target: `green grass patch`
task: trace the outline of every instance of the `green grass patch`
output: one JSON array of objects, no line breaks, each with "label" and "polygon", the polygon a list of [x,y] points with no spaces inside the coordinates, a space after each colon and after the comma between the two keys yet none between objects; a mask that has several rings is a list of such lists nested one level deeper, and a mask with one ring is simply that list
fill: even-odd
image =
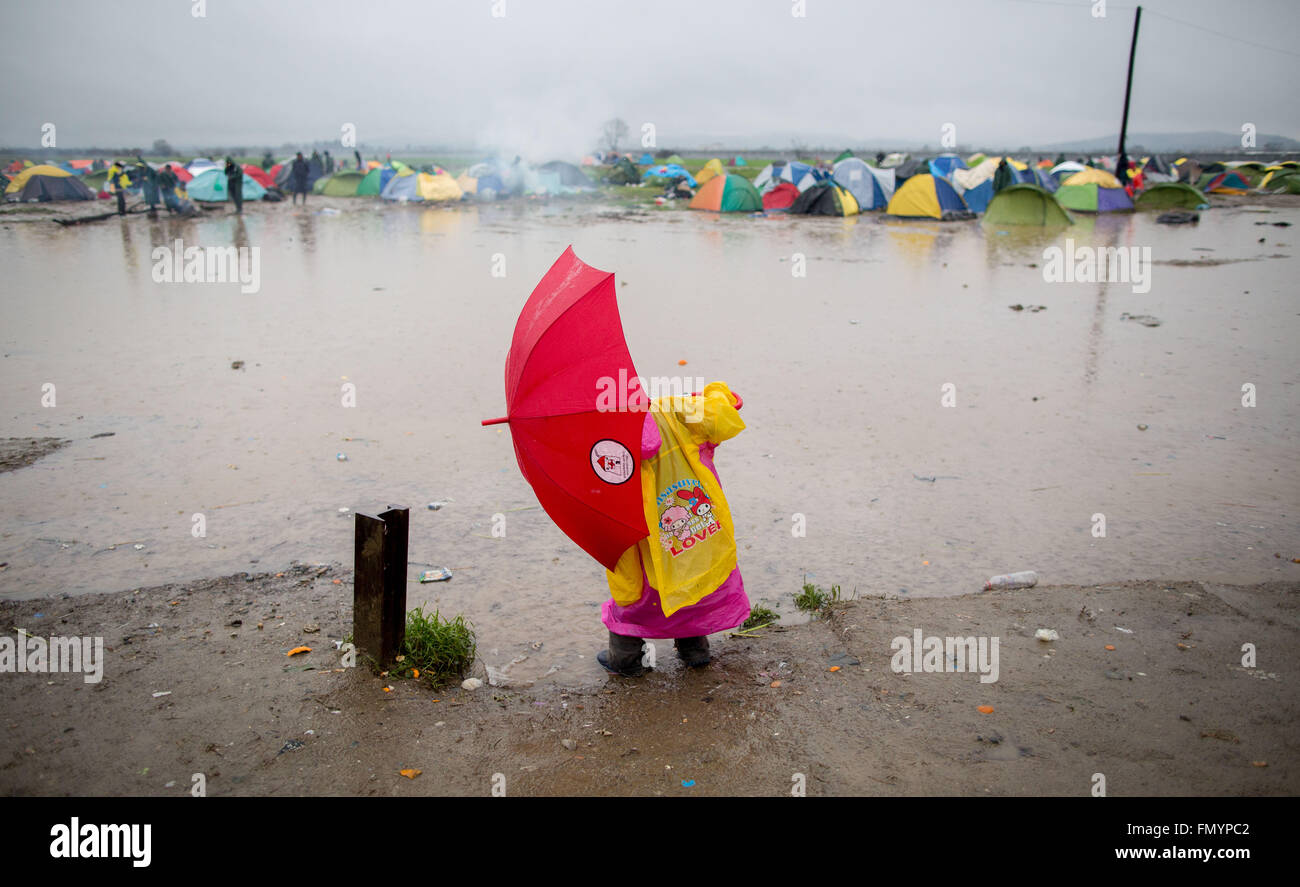
[{"label": "green grass patch", "polygon": [[768,608],[760,606],[752,609],[751,614],[741,627],[741,630],[748,630],[779,621],[780,615],[774,611]]},{"label": "green grass patch", "polygon": [[402,652],[389,670],[391,676],[412,678],[418,669],[420,679],[436,687],[455,678],[463,677],[476,659],[476,637],[473,627],[460,615],[450,620],[442,618],[437,610],[431,617],[420,607],[408,612]]},{"label": "green grass patch", "polygon": [[805,581],[799,594],[795,596],[795,605],[799,610],[812,613],[816,613],[826,609],[832,605],[852,599],[855,595],[847,595],[842,592],[841,585],[832,585],[829,591]]}]

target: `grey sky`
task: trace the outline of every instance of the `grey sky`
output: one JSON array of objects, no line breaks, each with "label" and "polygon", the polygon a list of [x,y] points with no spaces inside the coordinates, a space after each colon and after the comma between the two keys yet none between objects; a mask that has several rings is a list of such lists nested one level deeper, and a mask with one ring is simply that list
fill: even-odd
[{"label": "grey sky", "polygon": [[[179,145],[257,145],[338,138],[343,123],[356,123],[359,141],[374,144],[503,145],[534,157],[583,154],[595,144],[602,120],[619,115],[639,134],[642,122],[654,123],[660,146],[721,142],[730,145],[899,141],[938,143],[942,124],[953,123],[961,145],[1044,144],[1117,132],[1133,13],[1131,3],[1111,3],[1101,20],[1080,0],[946,0],[876,3],[859,0],[806,0],[806,18],[792,17],[793,0],[657,0],[652,4],[580,0],[504,0],[505,18],[493,18],[494,0],[207,0],[205,19],[191,16],[192,0],[56,1],[6,3],[0,144],[36,146],[43,122],[56,123],[59,145],[148,145],[158,137]],[[1292,99],[1300,66],[1300,4],[1290,0],[1153,0],[1144,7],[1130,129],[1138,132],[1237,131],[1249,121],[1262,133],[1300,137],[1300,105]],[[1293,54],[1265,51],[1163,18],[1160,13]]]}]

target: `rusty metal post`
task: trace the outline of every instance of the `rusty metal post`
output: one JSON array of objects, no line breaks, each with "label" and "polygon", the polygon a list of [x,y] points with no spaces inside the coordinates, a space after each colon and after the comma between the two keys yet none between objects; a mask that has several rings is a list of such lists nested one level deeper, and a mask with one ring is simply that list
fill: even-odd
[{"label": "rusty metal post", "polygon": [[406,573],[408,550],[409,511],[405,508],[391,508],[378,516],[356,513],[355,529],[354,576],[354,641],[358,649],[372,658],[381,666],[390,664],[401,649],[404,638],[406,606]]}]

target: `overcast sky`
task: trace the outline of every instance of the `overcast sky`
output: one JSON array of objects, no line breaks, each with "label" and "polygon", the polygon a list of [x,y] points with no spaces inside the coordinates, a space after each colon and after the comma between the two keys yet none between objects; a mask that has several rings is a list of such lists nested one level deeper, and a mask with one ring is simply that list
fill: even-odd
[{"label": "overcast sky", "polygon": [[[621,116],[634,130],[626,148],[638,148],[642,123],[654,123],[659,146],[720,142],[729,145],[902,141],[938,144],[943,124],[952,123],[961,146],[1039,145],[1118,132],[1133,15],[1131,3],[1109,3],[1103,19],[1081,0],[893,0],[805,0],[806,17],[794,17],[795,0],[601,0],[206,0],[206,18],[193,17],[194,0],[47,0],[20,3],[4,0],[3,105],[0,145],[36,146],[44,123],[57,125],[58,146],[145,146],[162,137],[175,145],[248,146],[338,138],[342,124],[353,123],[362,144],[499,145],[535,158],[586,153],[595,145],[602,120]],[[1247,121],[1264,133],[1300,138],[1300,104],[1294,99],[1300,65],[1300,3],[1295,0],[1155,0],[1144,4],[1130,132],[1238,131]],[[1160,13],[1254,43],[1287,51],[1268,51],[1168,19]]]}]

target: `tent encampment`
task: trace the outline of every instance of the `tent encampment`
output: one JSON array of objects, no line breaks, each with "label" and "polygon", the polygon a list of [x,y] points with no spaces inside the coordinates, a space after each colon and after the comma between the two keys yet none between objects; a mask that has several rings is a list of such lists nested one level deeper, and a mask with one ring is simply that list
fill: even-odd
[{"label": "tent encampment", "polygon": [[[210,168],[197,174],[186,186],[186,192],[191,199],[200,202],[223,202],[229,200],[229,192],[227,180],[223,168]],[[266,189],[254,179],[245,175],[242,179],[241,193],[244,201],[260,200],[266,193]]]}]

